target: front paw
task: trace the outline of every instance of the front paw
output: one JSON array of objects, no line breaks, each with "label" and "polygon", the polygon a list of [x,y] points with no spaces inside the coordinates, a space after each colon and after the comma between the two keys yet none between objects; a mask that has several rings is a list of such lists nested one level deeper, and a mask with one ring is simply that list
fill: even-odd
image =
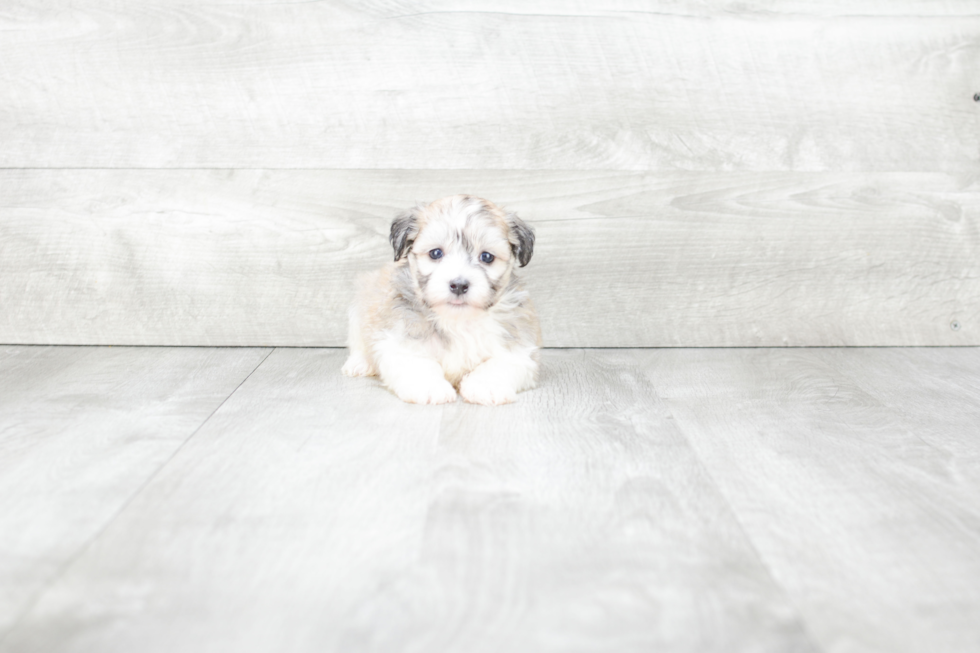
[{"label": "front paw", "polygon": [[364,376],[369,376],[373,374],[373,370],[370,363],[361,352],[352,351],[349,356],[342,369],[342,373],[347,376],[355,377]]},{"label": "front paw", "polygon": [[432,379],[417,379],[410,383],[400,384],[397,388],[392,388],[397,396],[405,402],[419,404],[439,404],[450,403],[456,400],[457,394],[452,385],[442,377]]},{"label": "front paw", "polygon": [[466,402],[487,405],[500,405],[514,402],[517,398],[517,393],[511,385],[500,379],[496,379],[490,374],[486,374],[474,371],[462,379],[460,386],[460,394]]}]

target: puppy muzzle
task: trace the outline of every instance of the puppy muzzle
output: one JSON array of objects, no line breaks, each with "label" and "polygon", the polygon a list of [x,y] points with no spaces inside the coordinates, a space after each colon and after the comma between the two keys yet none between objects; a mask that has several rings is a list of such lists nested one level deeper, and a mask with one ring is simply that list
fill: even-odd
[{"label": "puppy muzzle", "polygon": [[469,284],[468,280],[461,278],[456,278],[450,282],[449,287],[451,292],[459,298],[469,290]]}]

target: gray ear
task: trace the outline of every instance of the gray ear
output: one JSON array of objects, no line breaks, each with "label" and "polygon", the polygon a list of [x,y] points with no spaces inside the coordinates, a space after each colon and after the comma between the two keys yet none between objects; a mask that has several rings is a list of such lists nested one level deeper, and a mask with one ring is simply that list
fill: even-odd
[{"label": "gray ear", "polygon": [[394,260],[397,261],[404,255],[411,246],[419,231],[418,224],[420,206],[401,212],[392,222],[389,239],[394,251]]},{"label": "gray ear", "polygon": [[513,251],[519,263],[520,268],[526,266],[529,262],[532,256],[535,237],[533,229],[514,213],[509,213],[506,217],[509,228],[509,239]]}]

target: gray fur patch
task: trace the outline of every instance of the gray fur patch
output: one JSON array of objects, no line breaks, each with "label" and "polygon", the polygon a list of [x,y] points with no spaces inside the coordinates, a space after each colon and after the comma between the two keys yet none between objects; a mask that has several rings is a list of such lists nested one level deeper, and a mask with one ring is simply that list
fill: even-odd
[{"label": "gray fur patch", "polygon": [[405,327],[407,336],[413,339],[423,340],[431,336],[435,330],[432,319],[432,312],[418,293],[412,279],[410,267],[406,266],[395,271],[392,281],[396,296],[393,308],[397,313]]},{"label": "gray fur patch", "polygon": [[397,261],[404,256],[413,243],[419,232],[418,219],[422,207],[418,206],[398,215],[392,222],[389,239],[394,251],[394,260]]},{"label": "gray fur patch", "polygon": [[462,246],[472,261],[474,253],[474,249],[473,244],[464,232],[456,234]]},{"label": "gray fur patch", "polygon": [[514,253],[519,263],[519,267],[523,267],[528,264],[532,256],[535,238],[533,229],[530,227],[514,213],[509,213],[506,217],[510,231],[510,242]]}]

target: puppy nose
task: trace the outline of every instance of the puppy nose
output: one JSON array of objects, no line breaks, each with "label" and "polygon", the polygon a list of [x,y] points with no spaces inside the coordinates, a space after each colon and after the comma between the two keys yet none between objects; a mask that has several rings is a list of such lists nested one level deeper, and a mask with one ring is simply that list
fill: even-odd
[{"label": "puppy nose", "polygon": [[466,293],[469,287],[469,284],[467,280],[461,278],[457,278],[450,282],[450,289],[452,293],[458,296]]}]

